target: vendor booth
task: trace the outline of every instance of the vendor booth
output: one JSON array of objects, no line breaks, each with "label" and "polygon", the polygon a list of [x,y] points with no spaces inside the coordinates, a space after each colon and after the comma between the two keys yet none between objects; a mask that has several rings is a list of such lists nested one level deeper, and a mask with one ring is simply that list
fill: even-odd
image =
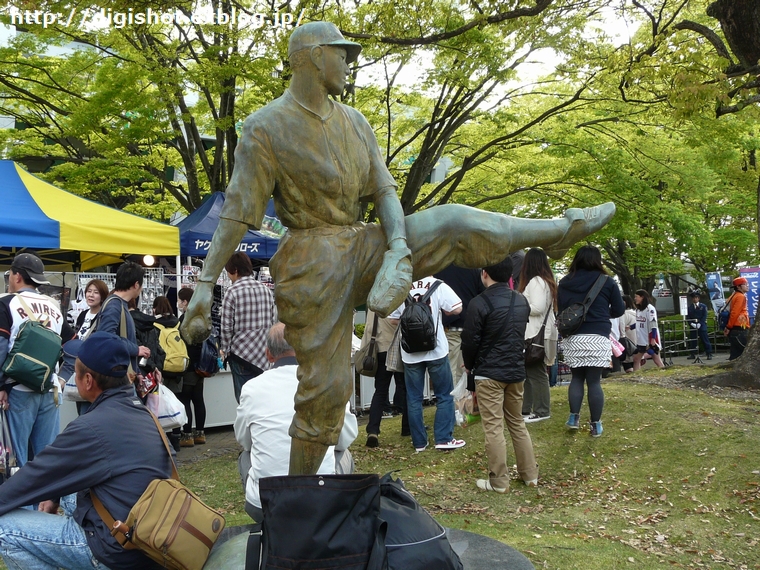
[{"label": "vendor booth", "polygon": [[0,220],[0,267],[8,268],[15,254],[24,251],[31,251],[40,257],[49,271],[83,271],[105,265],[119,263],[129,254],[146,254],[175,257],[179,255],[179,232],[177,228],[104,206],[65,191],[30,174],[12,161],[2,160],[0,164],[0,190],[2,209]]},{"label": "vendor booth", "polygon": [[[42,259],[52,286],[44,292],[58,298],[65,313],[69,307],[68,293],[76,289],[79,276],[89,277],[81,272],[105,265],[121,263],[127,255],[144,255],[163,256],[178,260],[179,252],[179,232],[177,228],[104,206],[65,191],[32,175],[10,160],[1,160],[0,165],[0,203],[3,209],[0,218],[0,268],[8,269],[15,255],[22,252],[33,252]],[[74,403],[65,401],[61,409],[61,422],[63,427],[77,415]],[[109,281],[108,275],[97,275]]]},{"label": "vendor booth", "polygon": [[[191,267],[190,258],[205,257],[208,252],[213,235],[219,223],[220,215],[225,199],[224,192],[215,192],[205,198],[196,210],[177,224],[180,234],[180,247],[182,256],[188,258],[187,265],[183,266],[182,275],[182,286],[194,286],[200,267]],[[204,397],[207,412],[206,427],[212,427],[233,424],[236,415],[237,405],[235,401],[231,372],[223,370],[213,377],[205,380]],[[246,254],[253,260],[258,260],[260,265],[265,264],[276,252],[279,240],[276,233],[265,234],[257,231],[249,230],[236,249]],[[224,292],[230,283],[224,270],[217,283],[212,311],[213,332],[218,335],[221,304]],[[256,274],[258,279],[271,285],[271,280],[268,273],[263,267]],[[277,226],[278,221],[274,215],[272,206],[270,220],[266,227]]]},{"label": "vendor booth", "polygon": [[[219,223],[220,215],[226,195],[222,192],[215,192],[203,200],[199,208],[184,219],[177,226],[180,232],[180,247],[182,256],[195,256],[206,257],[213,235]],[[270,260],[278,248],[279,239],[254,230],[249,230],[241,241],[237,250],[246,253],[250,258]]]}]

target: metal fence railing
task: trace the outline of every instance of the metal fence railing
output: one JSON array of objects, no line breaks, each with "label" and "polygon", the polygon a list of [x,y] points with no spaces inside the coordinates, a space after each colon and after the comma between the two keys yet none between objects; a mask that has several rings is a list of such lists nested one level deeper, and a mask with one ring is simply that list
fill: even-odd
[{"label": "metal fence railing", "polygon": [[[661,336],[662,350],[662,357],[664,361],[676,356],[687,356],[691,351],[690,327],[688,323],[681,319],[673,319],[671,320],[660,320],[658,324]],[[714,352],[721,351],[729,349],[729,343],[722,331],[717,330],[717,325],[715,320],[709,319],[707,323],[708,329],[708,335]],[[704,355],[704,347],[699,342],[699,352]]]}]

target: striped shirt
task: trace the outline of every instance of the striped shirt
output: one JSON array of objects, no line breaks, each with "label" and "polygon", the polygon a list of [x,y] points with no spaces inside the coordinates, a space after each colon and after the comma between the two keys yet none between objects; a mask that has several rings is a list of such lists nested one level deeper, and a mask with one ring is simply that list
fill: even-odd
[{"label": "striped shirt", "polygon": [[267,334],[272,325],[278,320],[272,292],[267,286],[257,281],[251,276],[240,277],[227,291],[223,301],[221,319],[221,348],[228,354],[233,354],[264,370],[269,367],[265,352]]}]

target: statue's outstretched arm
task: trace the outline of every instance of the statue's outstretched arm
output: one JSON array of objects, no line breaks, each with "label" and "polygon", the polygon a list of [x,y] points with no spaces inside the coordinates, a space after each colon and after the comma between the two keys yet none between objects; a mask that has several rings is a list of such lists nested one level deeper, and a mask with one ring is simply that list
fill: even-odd
[{"label": "statue's outstretched arm", "polygon": [[411,285],[412,275],[411,252],[407,245],[404,213],[394,187],[388,186],[376,191],[374,199],[379,219],[387,239],[388,249],[385,253],[382,266],[375,278],[374,283],[367,300],[369,307],[381,316],[385,317],[401,304],[408,294]]}]

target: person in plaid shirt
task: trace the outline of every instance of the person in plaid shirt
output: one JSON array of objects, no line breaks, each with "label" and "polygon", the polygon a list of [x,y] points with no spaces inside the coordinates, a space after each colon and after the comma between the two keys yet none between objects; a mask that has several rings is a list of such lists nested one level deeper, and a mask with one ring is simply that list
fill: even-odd
[{"label": "person in plaid shirt", "polygon": [[220,345],[233,377],[233,382],[236,401],[239,403],[241,390],[244,383],[262,373],[269,366],[266,354],[266,337],[269,330],[277,321],[277,317],[273,294],[267,286],[254,279],[252,264],[247,255],[241,252],[235,252],[224,267],[233,283],[226,293],[222,304]]}]

